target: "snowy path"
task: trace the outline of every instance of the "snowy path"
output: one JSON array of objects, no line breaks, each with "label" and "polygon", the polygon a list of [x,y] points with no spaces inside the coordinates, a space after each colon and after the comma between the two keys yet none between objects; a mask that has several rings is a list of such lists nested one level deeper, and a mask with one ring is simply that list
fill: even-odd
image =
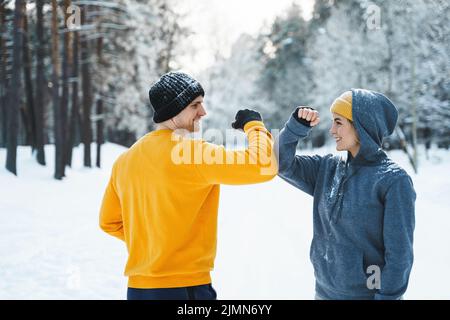
[{"label": "snowy path", "polygon": [[[0,149],[0,214],[2,221],[0,225],[0,299],[124,299],[126,292],[126,278],[122,276],[126,255],[125,247],[121,242],[101,232],[98,226],[98,209],[112,162],[123,149],[113,144],[107,144],[104,149],[103,158],[106,162],[103,169],[83,169],[79,162],[74,163],[74,169],[67,171],[68,179],[60,183],[52,179],[52,147],[47,145],[48,167],[40,167],[31,159],[28,148],[19,148],[19,179],[3,170],[6,154],[5,149]],[[219,219],[219,238],[215,271],[213,273],[213,283],[220,299],[312,299],[314,294],[314,280],[312,267],[309,261],[309,245],[312,235],[311,198],[277,178],[269,183],[242,187],[222,186]],[[423,163],[420,174],[413,177],[418,196],[417,205],[415,241],[415,262],[406,299],[450,299],[450,279],[447,275],[450,264],[450,198],[446,190],[450,190],[450,153],[438,150],[430,162]],[[401,153],[396,152],[391,155],[405,167],[409,167]],[[75,150],[75,160],[81,159],[81,150]]]}]

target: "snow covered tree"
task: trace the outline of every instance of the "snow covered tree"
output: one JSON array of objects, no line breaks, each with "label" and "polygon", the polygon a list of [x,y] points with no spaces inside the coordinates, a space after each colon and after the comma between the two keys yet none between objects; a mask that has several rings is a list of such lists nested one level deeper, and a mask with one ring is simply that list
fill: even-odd
[{"label": "snow covered tree", "polygon": [[104,38],[104,52],[105,64],[100,67],[98,74],[102,76],[102,90],[104,97],[105,126],[108,140],[129,146],[139,137],[145,134],[151,127],[151,108],[149,108],[148,94],[149,86],[164,73],[177,67],[176,57],[179,53],[178,44],[188,31],[179,25],[180,16],[173,10],[175,1],[152,0],[148,1],[128,0],[119,2],[126,10],[125,29],[117,33],[115,37]]},{"label": "snow covered tree", "polygon": [[[361,87],[383,92],[394,101],[400,112],[398,130],[402,129],[402,134],[414,146],[417,140],[428,135],[431,118],[436,115],[434,122],[441,123],[438,128],[446,128],[443,120],[448,112],[444,89],[448,86],[448,36],[449,32],[448,15],[449,5],[446,1],[406,0],[391,2],[376,0],[353,0],[319,3],[325,8],[326,18],[319,21],[312,20],[311,54],[315,86],[314,91],[314,104],[324,111],[322,116],[329,116],[328,107],[336,96],[352,87]],[[377,23],[373,23],[373,12],[379,15]]]},{"label": "snow covered tree", "polygon": [[295,3],[286,11],[285,16],[277,17],[272,25],[270,33],[264,36],[261,48],[263,68],[259,82],[262,91],[266,92],[269,99],[276,107],[272,113],[270,119],[273,125],[279,128],[283,125],[293,108],[300,104],[305,105],[309,104],[311,100],[310,95],[313,85],[307,46],[309,31],[308,25],[302,17],[301,7]]},{"label": "snow covered tree", "polygon": [[232,122],[237,111],[243,107],[255,109],[261,113],[269,126],[271,122],[271,116],[275,109],[264,92],[260,90],[257,81],[259,80],[263,65],[259,60],[259,51],[258,53],[259,42],[254,38],[249,35],[243,34],[234,44],[232,48],[230,57],[219,61],[212,67],[206,70],[199,78],[204,85],[205,89],[205,101],[208,112],[209,112],[205,119],[205,127],[222,130],[229,129]]},{"label": "snow covered tree", "polygon": [[311,105],[321,112],[322,124],[314,130],[312,139],[317,141],[314,145],[321,145],[329,136],[328,131],[331,119],[329,108],[334,99],[344,92],[354,87],[364,87],[368,89],[375,89],[373,83],[370,83],[370,78],[376,74],[377,62],[381,60],[383,56],[374,46],[366,49],[364,43],[370,35],[364,33],[362,10],[359,5],[355,7],[355,1],[333,2],[321,1],[315,5],[316,10],[321,10],[322,14],[314,14],[310,23],[309,54],[311,64],[313,87],[311,94]]},{"label": "snow covered tree", "polygon": [[450,3],[447,1],[419,1],[415,3],[417,14],[419,18],[416,29],[417,35],[417,39],[414,44],[416,56],[416,87],[418,120],[417,124],[418,136],[419,141],[430,142],[433,138],[440,146],[449,148],[450,144],[450,33]]}]

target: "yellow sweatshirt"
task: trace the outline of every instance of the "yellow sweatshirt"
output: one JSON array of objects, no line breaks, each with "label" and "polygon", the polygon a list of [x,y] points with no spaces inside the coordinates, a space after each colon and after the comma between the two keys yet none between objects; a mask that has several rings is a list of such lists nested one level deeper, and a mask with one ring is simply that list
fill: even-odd
[{"label": "yellow sweatshirt", "polygon": [[193,286],[211,283],[210,272],[213,268],[216,253],[217,223],[220,184],[247,184],[263,182],[272,179],[277,173],[277,164],[272,148],[273,144],[272,137],[261,121],[251,121],[243,127],[249,141],[247,150],[233,151],[227,150],[222,146],[214,145],[198,139],[183,138],[170,130],[159,130],[148,133],[118,158],[113,167],[111,177],[105,192],[100,212],[100,227],[109,234],[125,241],[128,252],[128,259],[125,269],[125,275],[129,277],[128,286],[132,288],[163,288]]}]

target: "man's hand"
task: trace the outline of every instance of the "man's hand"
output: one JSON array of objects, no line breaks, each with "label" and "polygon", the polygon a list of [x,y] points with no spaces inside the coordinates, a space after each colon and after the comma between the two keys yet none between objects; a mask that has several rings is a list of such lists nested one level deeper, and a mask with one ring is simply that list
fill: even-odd
[{"label": "man's hand", "polygon": [[242,109],[244,110],[240,110],[236,113],[235,120],[231,126],[235,129],[239,129],[243,130],[246,123],[247,123],[251,121],[262,121],[262,118],[259,112],[253,110],[247,109]]},{"label": "man's hand", "polygon": [[319,124],[320,123],[320,119],[318,111],[312,109],[312,108],[304,106],[299,106],[301,107],[298,107],[295,113],[295,118],[301,123],[313,127]]}]

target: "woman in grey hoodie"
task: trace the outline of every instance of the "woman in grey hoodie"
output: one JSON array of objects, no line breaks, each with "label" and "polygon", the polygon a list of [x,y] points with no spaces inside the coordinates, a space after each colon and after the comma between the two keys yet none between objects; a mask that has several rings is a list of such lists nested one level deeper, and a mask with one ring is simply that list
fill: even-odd
[{"label": "woman in grey hoodie", "polygon": [[345,93],[335,100],[331,108],[333,115],[333,122],[330,132],[336,141],[337,151],[347,151],[346,159],[334,155],[318,156],[303,156],[295,155],[298,141],[307,136],[313,126],[320,122],[317,111],[302,107],[297,108],[280,133],[276,148],[279,159],[279,176],[289,183],[314,197],[313,210],[313,222],[314,234],[310,251],[310,258],[314,268],[316,283],[316,299],[400,299],[406,290],[413,261],[413,234],[415,221],[414,214],[416,196],[411,178],[403,169],[391,160],[381,148],[382,139],[392,134],[397,121],[398,113],[392,102],[381,93],[359,89],[355,89]]}]

